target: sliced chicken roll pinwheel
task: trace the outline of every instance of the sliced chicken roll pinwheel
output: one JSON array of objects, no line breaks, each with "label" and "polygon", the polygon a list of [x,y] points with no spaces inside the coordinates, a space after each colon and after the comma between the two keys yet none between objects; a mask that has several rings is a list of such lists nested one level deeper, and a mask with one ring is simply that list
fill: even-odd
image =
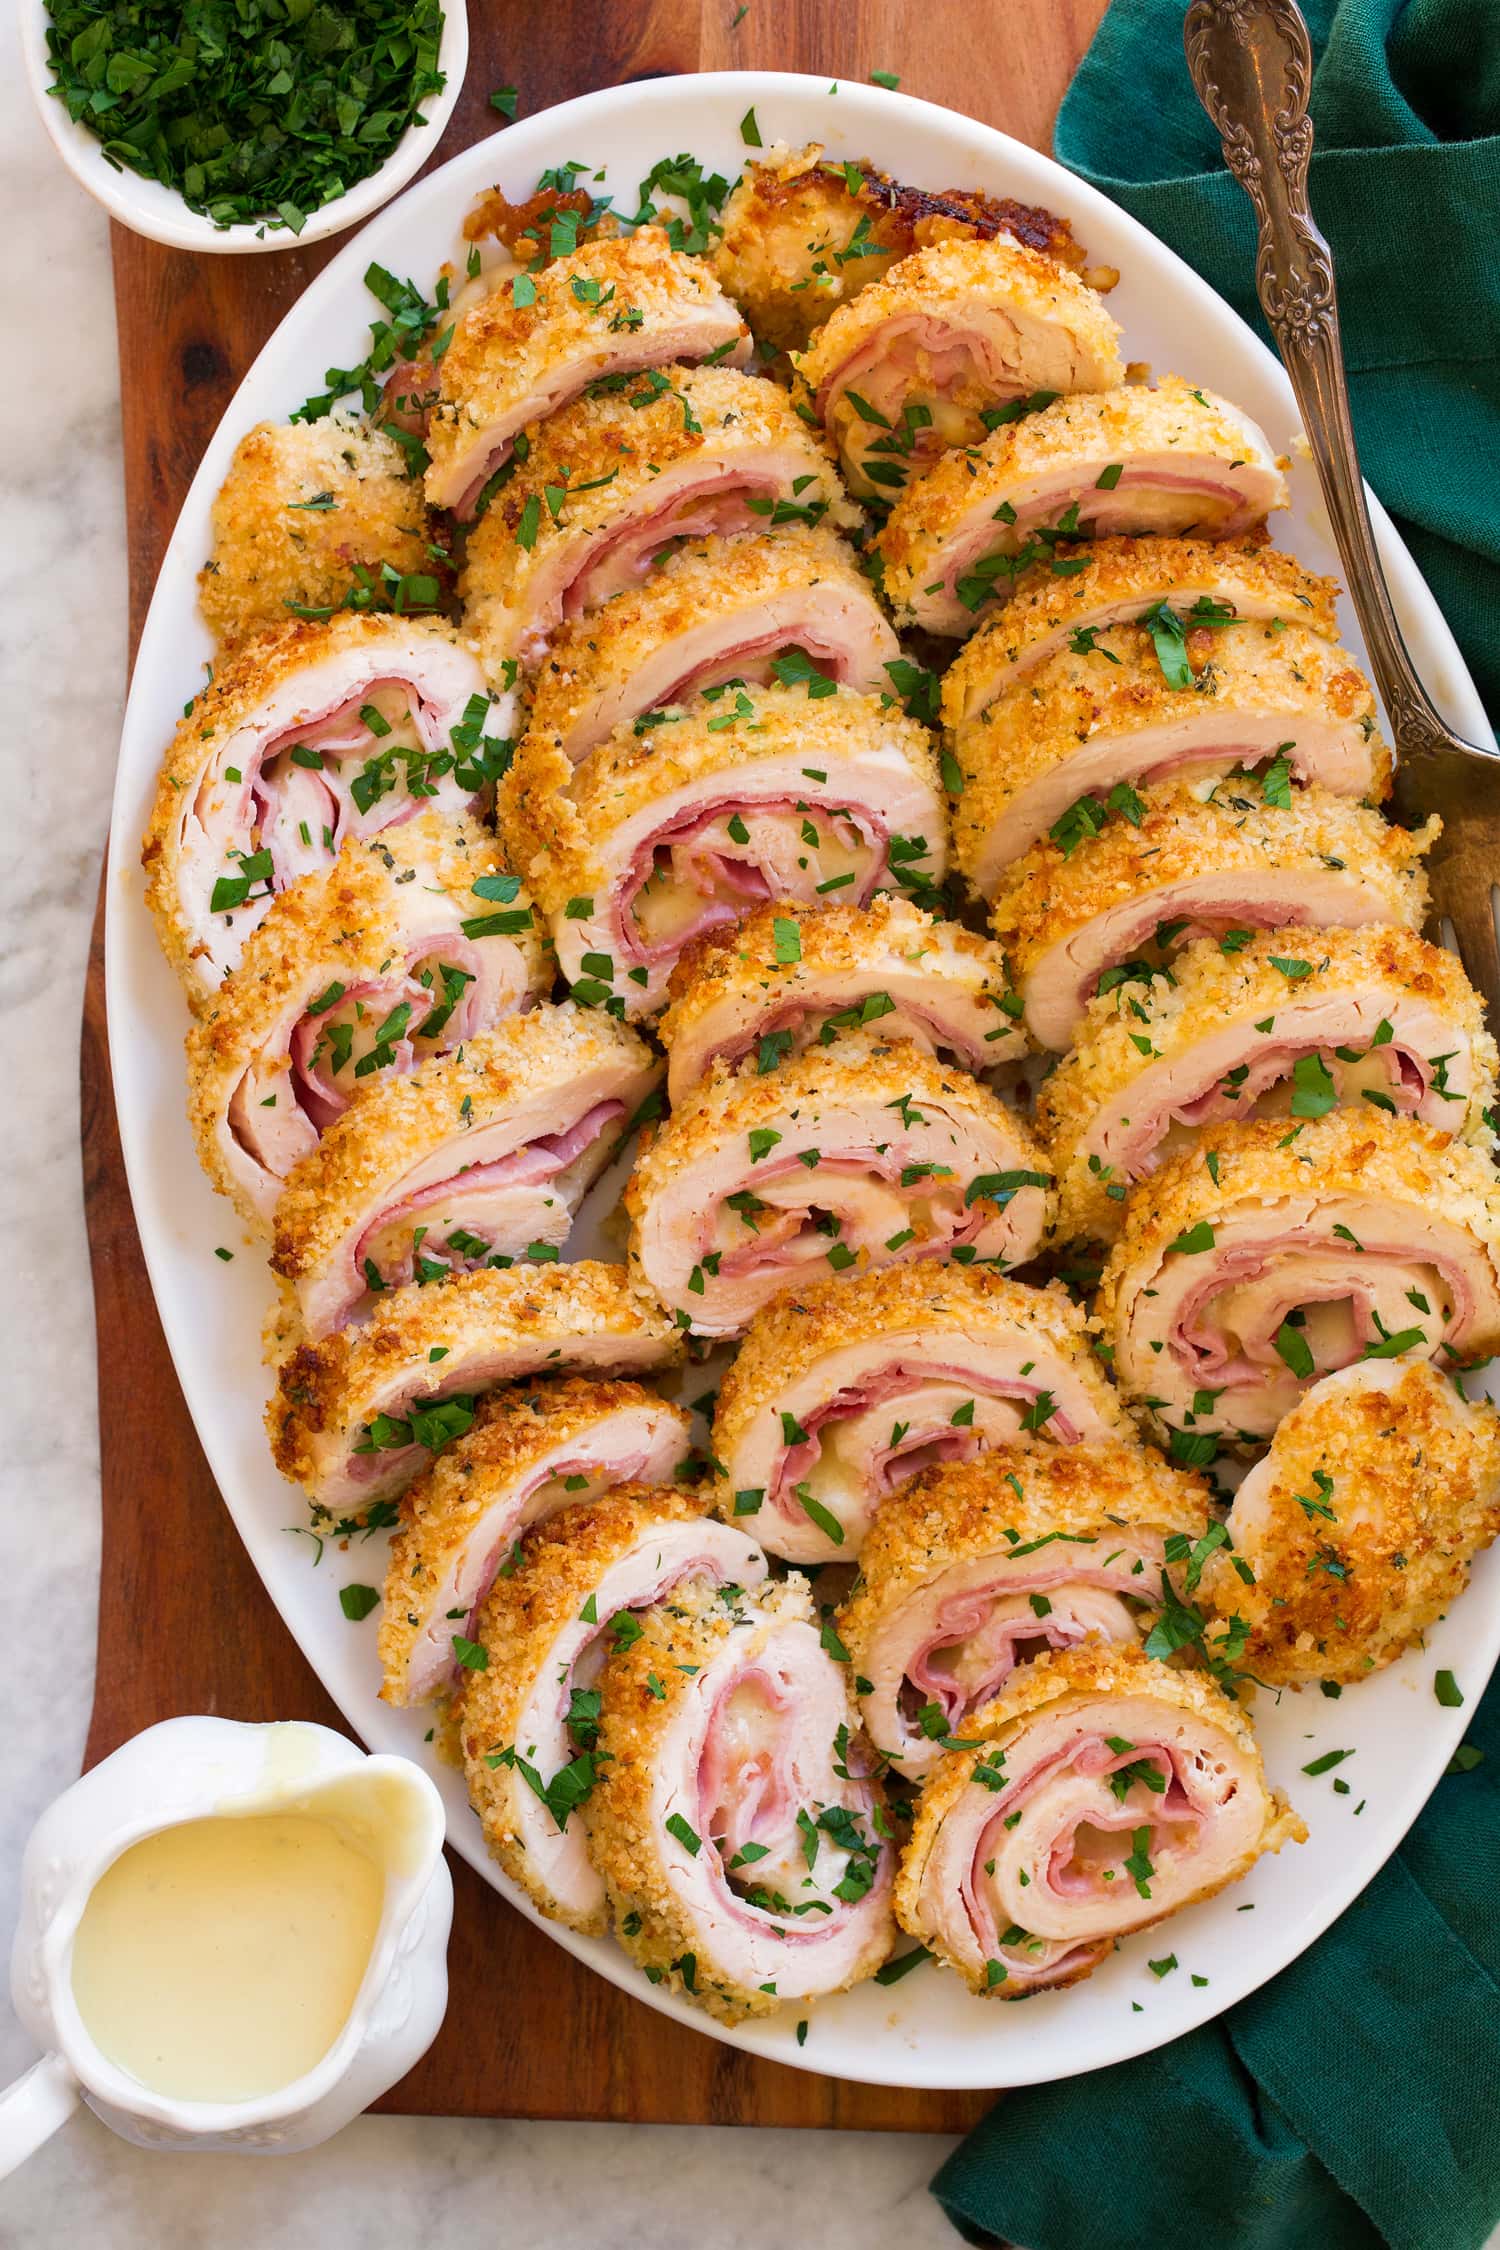
[{"label": "sliced chicken roll pinwheel", "polygon": [[676,1605],[701,1597],[725,1610],[766,1577],[766,1561],[754,1539],[709,1517],[702,1501],[684,1492],[637,1485],[562,1509],[522,1542],[512,1570],[497,1577],[461,1658],[466,1672],[458,1719],[470,1797],[494,1857],[548,1917],[594,1933],[607,1927],[606,1890],[589,1849],[598,1786],[609,1768],[600,1746],[602,1681],[611,1658],[643,1639],[639,1613],[666,1599]]},{"label": "sliced chicken roll pinwheel", "polygon": [[362,1517],[403,1490],[432,1457],[473,1427],[479,1398],[502,1383],[576,1369],[601,1374],[640,1374],[675,1363],[683,1349],[678,1331],[630,1283],[622,1266],[581,1263],[459,1273],[428,1288],[414,1283],[381,1296],[368,1323],[289,1350],[265,1415],[274,1459],[284,1475],[308,1491],[316,1518]]},{"label": "sliced chicken roll pinwheel", "polygon": [[718,2019],[733,2022],[827,1996],[870,1976],[885,1960],[893,1938],[891,1830],[839,1664],[826,1652],[805,1580],[729,1593],[691,1584],[643,1617],[641,1631],[604,1671],[599,1741],[604,1763],[592,1815],[593,1848],[614,1908],[619,1940],[652,1978],[692,1997]]},{"label": "sliced chicken roll pinwheel", "polygon": [[999,409],[1030,396],[1109,388],[1122,380],[1117,327],[1092,288],[1048,258],[1004,236],[987,242],[944,242],[915,251],[838,308],[794,365],[818,415],[835,443],[854,491],[888,500],[946,449],[978,445]]},{"label": "sliced chicken roll pinwheel", "polygon": [[486,829],[430,813],[345,848],[330,870],[303,877],[277,899],[187,1036],[190,1115],[205,1171],[248,1219],[268,1226],[286,1176],[357,1096],[383,1076],[410,1071],[530,1004],[550,987],[553,964],[543,925]]},{"label": "sliced chicken roll pinwheel", "polygon": [[469,538],[462,588],[467,628],[491,664],[511,656],[530,669],[543,657],[557,628],[591,615],[616,596],[630,592],[682,541],[822,522],[854,528],[860,512],[846,500],[826,448],[796,415],[783,389],[765,379],[715,367],[649,371],[620,390],[582,397],[530,433],[527,455]]},{"label": "sliced chicken roll pinwheel", "polygon": [[866,1032],[849,1034],[827,1050],[813,1047],[768,1076],[716,1065],[706,1081],[676,1106],[640,1155],[625,1195],[632,1222],[632,1259],[640,1279],[683,1324],[706,1336],[735,1336],[776,1295],[804,1281],[844,1271],[938,1257],[1015,1266],[1037,1254],[1051,1213],[1051,1184],[1028,1129],[1014,1112],[966,1073],[945,1069],[911,1042],[885,1044]]},{"label": "sliced chicken roll pinwheel", "polygon": [[979,1744],[948,1753],[922,1793],[897,1881],[897,1918],[980,1993],[1007,2001],[1083,1979],[1108,1956],[1117,1940],[1210,1896],[1248,1872],[1261,1854],[1306,1838],[1305,1824],[1266,1782],[1260,1752],[1246,1719],[1233,1700],[1204,1675],[1176,1671],[1130,1647],[1092,1647],[1043,1657],[1016,1675],[1007,1691],[967,1722],[966,1736]]},{"label": "sliced chicken roll pinwheel", "polygon": [[647,717],[717,690],[713,716],[723,717],[736,707],[729,681],[746,688],[778,680],[814,698],[827,694],[829,681],[871,694],[889,690],[887,667],[900,661],[900,647],[848,545],[825,530],[802,529],[742,536],[728,550],[720,538],[693,542],[667,558],[643,583],[619,593],[601,612],[559,629],[535,678],[529,720],[530,733],[577,765],[618,729],[633,725],[643,734]]},{"label": "sliced chicken roll pinwheel", "polygon": [[1363,1359],[1384,1360],[1410,1350],[1458,1368],[1500,1347],[1500,1181],[1482,1154],[1412,1119],[1337,1109],[1288,1133],[1282,1120],[1223,1126],[1204,1138],[1203,1148],[1173,1157],[1125,1205],[1125,1226],[1104,1270],[1097,1315],[1121,1390],[1141,1419],[1163,1435],[1179,1460],[1210,1459],[1217,1444],[1260,1447],[1312,1380]]},{"label": "sliced chicken roll pinwheel", "polygon": [[943,722],[955,736],[987,714],[989,706],[1066,648],[1087,649],[1094,635],[1115,626],[1146,623],[1160,643],[1160,661],[1180,679],[1191,635],[1205,636],[1195,646],[1212,654],[1214,628],[1231,621],[1292,624],[1330,641],[1337,635],[1336,586],[1265,543],[1263,532],[1243,541],[1123,537],[1063,544],[1023,568],[1008,598],[968,641],[943,677]]},{"label": "sliced chicken roll pinwheel", "polygon": [[[930,892],[946,868],[946,811],[929,736],[902,712],[848,691],[810,697],[800,688],[734,690],[639,737],[624,728],[574,773],[565,758],[530,736],[519,752],[501,804],[502,827],[551,923],[562,972],[586,1000],[622,999],[630,1016],[661,1007],[672,969],[691,938],[742,918],[751,907],[776,899],[863,905],[880,888]],[[786,918],[785,948],[798,942],[796,922]]]},{"label": "sliced chicken roll pinwheel", "polygon": [[368,1310],[374,1296],[413,1281],[422,1286],[474,1268],[559,1256],[581,1201],[658,1080],[659,1063],[639,1035],[603,1014],[564,1002],[511,1018],[412,1075],[387,1078],[344,1114],[290,1176],[276,1210],[273,1269],[295,1287],[304,1334],[315,1341]]},{"label": "sliced chicken roll pinwheel", "polygon": [[428,419],[426,489],[429,502],[467,520],[484,512],[527,427],[558,411],[596,381],[628,382],[643,370],[713,358],[741,365],[752,348],[748,329],[703,262],[672,250],[663,230],[651,225],[625,236],[595,240],[551,262],[541,273],[510,276],[459,321],[439,366],[438,394]]},{"label": "sliced chicken roll pinwheel", "polygon": [[1334,795],[1379,803],[1390,787],[1390,756],[1376,729],[1374,698],[1366,678],[1338,647],[1299,627],[1244,623],[1191,635],[1179,670],[1164,667],[1148,628],[1117,626],[1048,659],[954,736],[954,854],[974,889],[991,896],[1008,866],[1047,834],[1063,848],[1098,829],[1110,808],[1128,819],[1139,815],[1138,789],[1146,784],[1226,775],[1244,781],[1271,802],[1287,802],[1292,784],[1318,784]]},{"label": "sliced chicken roll pinwheel", "polygon": [[1500,1418],[1487,1400],[1469,1401],[1455,1381],[1423,1359],[1357,1363],[1315,1385],[1281,1422],[1266,1458],[1247,1472],[1226,1525],[1234,1552],[1212,1556],[1202,1578],[1205,1597],[1248,1634],[1237,1661],[1269,1686],[1356,1682],[1416,1644],[1466,1589],[1472,1557],[1500,1534]]},{"label": "sliced chicken roll pinwheel", "polygon": [[[1285,478],[1259,426],[1229,402],[1169,377],[1158,388],[1087,386],[1090,395],[1058,397],[994,430],[977,448],[953,454],[900,498],[878,540],[885,589],[901,621],[935,632],[962,637],[988,603],[1005,597],[1023,568],[1046,559],[1060,537],[1153,533],[1209,539],[1239,537],[1289,501]],[[1053,553],[1053,568],[1073,569]]]},{"label": "sliced chicken roll pinwheel", "polygon": [[990,1447],[1053,1447],[1133,1438],[1131,1426],[1090,1349],[1083,1316],[1059,1285],[1028,1287],[989,1269],[923,1262],[799,1285],[757,1313],[719,1390],[712,1438],[725,1512],[753,1518],[767,1549],[798,1562],[858,1559],[873,1521],[907,1479],[938,1463],[966,1462]]},{"label": "sliced chicken roll pinwheel", "polygon": [[1210,1528],[1209,1495],[1202,1481],[1138,1445],[1084,1444],[1035,1451],[1006,1447],[960,1464],[926,1471],[881,1510],[862,1553],[860,1579],[837,1625],[858,1681],[861,1705],[872,1742],[908,1780],[935,1768],[954,1738],[968,1738],[974,1714],[1009,1685],[1018,1667],[1047,1652],[1095,1641],[1135,1646],[1159,1611],[1169,1557],[1190,1556]]},{"label": "sliced chicken roll pinwheel", "polygon": [[462,815],[494,781],[505,745],[484,730],[504,723],[504,707],[494,709],[478,667],[445,623],[349,613],[322,624],[293,623],[245,642],[190,705],[165,756],[153,817],[142,847],[148,898],[165,951],[198,1007],[233,966],[275,897],[300,876],[326,868],[349,838],[365,839],[424,810]]},{"label": "sliced chicken roll pinwheel", "polygon": [[1024,1037],[1012,1019],[1003,958],[995,945],[900,898],[878,896],[867,905],[806,908],[785,901],[752,909],[744,919],[695,943],[678,963],[670,982],[671,1002],[658,1028],[669,1055],[669,1095],[675,1102],[705,1077],[716,1059],[735,1064],[754,1052],[762,1075],[810,1045],[830,1046],[841,1033],[879,1024],[881,1036],[904,1039],[978,1074],[1015,1060],[1027,1051]]},{"label": "sliced chicken roll pinwheel", "polygon": [[1037,1122],[1060,1182],[1062,1233],[1110,1242],[1119,1232],[1126,1193],[1171,1155],[1200,1143],[1226,1120],[1313,1119],[1340,1105],[1418,1117],[1432,1129],[1489,1146],[1497,1057],[1479,1000],[1454,955],[1398,928],[1323,930],[1291,928],[1252,936],[1231,952],[1210,938],[1193,943],[1156,977],[1124,983],[1090,1002],[1076,1044],[1040,1090]]},{"label": "sliced chicken roll pinwheel", "polygon": [[1415,833],[1386,822],[1376,812],[1313,786],[1292,793],[1286,806],[1269,802],[1254,782],[1218,784],[1206,800],[1184,783],[1157,784],[1140,801],[1106,808],[1064,840],[1037,844],[1010,869],[992,918],[1023,1000],[1025,1026],[1039,1045],[1059,1052],[1074,1044],[1089,1000],[1135,979],[1149,980],[1196,938],[1213,938],[1231,955],[1259,930],[1361,928],[1378,923],[1419,930],[1428,912],[1427,882],[1419,862],[1441,828],[1435,817]]},{"label": "sliced chicken roll pinwheel", "polygon": [[581,1506],[620,1485],[667,1485],[691,1451],[691,1416],[633,1383],[566,1377],[514,1384],[481,1400],[470,1432],[439,1455],[403,1496],[385,1580],[379,1647],[384,1673],[383,1700],[414,1705],[450,1692],[464,1677],[459,1642],[475,1638],[479,1610],[501,1572],[513,1577],[522,1562],[521,1535],[566,1507]]}]

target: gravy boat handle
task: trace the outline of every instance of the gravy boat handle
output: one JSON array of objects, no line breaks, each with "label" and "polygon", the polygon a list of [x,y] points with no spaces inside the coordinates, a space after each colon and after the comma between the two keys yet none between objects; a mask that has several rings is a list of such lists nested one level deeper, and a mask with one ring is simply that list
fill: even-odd
[{"label": "gravy boat handle", "polygon": [[47,2053],[0,2094],[0,2180],[9,2176],[70,2118],[80,2103],[79,2083],[66,2061],[56,2053]]}]

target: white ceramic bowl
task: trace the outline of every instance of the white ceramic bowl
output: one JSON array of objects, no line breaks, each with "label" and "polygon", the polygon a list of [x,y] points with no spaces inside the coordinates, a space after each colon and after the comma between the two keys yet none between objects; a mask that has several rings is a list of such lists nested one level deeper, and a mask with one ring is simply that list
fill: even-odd
[{"label": "white ceramic bowl", "polygon": [[381,167],[345,193],[310,213],[300,235],[281,229],[268,232],[248,224],[220,229],[205,215],[190,210],[178,192],[107,162],[99,139],[69,116],[66,106],[51,94],[52,76],[47,47],[48,18],[45,0],[18,0],[26,72],[38,113],[60,157],[81,185],[121,224],[141,236],[173,247],[214,254],[248,253],[300,247],[341,232],[369,216],[405,187],[433,151],[452,112],[465,77],[469,44],[466,0],[443,0],[443,25],[438,60],[446,81],[441,93],[431,96]]}]

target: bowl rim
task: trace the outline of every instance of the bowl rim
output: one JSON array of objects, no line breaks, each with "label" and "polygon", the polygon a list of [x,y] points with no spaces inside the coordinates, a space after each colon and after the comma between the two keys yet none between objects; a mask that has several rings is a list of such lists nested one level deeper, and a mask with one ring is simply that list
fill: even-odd
[{"label": "bowl rim", "polygon": [[463,88],[469,57],[468,0],[442,0],[443,24],[437,60],[446,80],[442,90],[428,96],[384,162],[369,176],[311,213],[299,234],[243,223],[220,229],[205,215],[191,211],[178,191],[109,164],[98,138],[71,118],[62,102],[54,98],[47,46],[48,0],[17,0],[24,66],[36,111],[52,145],[75,180],[123,226],[146,239],[168,246],[212,255],[249,254],[301,248],[344,231],[371,215],[407,186],[435,150]]}]

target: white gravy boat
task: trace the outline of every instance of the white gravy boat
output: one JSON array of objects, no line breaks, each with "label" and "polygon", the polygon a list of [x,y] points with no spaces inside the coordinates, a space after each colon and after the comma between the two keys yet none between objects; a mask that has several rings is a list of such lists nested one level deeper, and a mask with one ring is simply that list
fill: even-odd
[{"label": "white gravy boat", "polygon": [[[60,1796],[38,1820],[23,1859],[21,1917],[12,1957],[12,1999],[18,2015],[44,2052],[36,2065],[0,2095],[0,2178],[10,2173],[84,2101],[117,2133],[142,2147],[284,2153],[304,2150],[330,2137],[406,2073],[436,2036],[447,2000],[446,1950],[452,1911],[452,1882],[443,1854],[444,1819],[440,1793],[422,1769],[400,1757],[367,1754],[330,1728],[297,1722],[261,1725],[193,1715],[164,1722],[134,1737]],[[106,1869],[134,1843],[178,1824],[218,1816],[322,1811],[355,1828],[384,1869],[384,1903],[366,1968],[344,2027],[316,2066],[270,2093],[243,2100],[201,2102],[161,2095],[106,2057],[85,2028],[72,1988],[74,1937],[91,1893]]]}]

